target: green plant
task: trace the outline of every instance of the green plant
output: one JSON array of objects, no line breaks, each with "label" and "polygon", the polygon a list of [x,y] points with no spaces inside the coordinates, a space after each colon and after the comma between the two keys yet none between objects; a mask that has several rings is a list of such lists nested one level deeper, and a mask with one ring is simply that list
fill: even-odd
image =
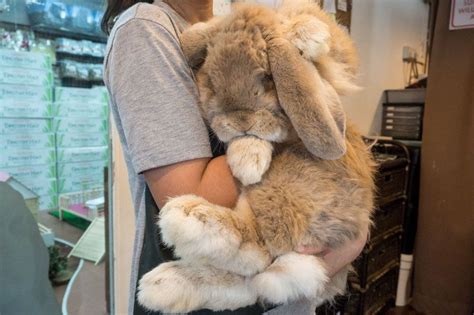
[{"label": "green plant", "polygon": [[67,270],[68,260],[67,256],[62,256],[60,253],[60,249],[58,245],[54,245],[49,247],[48,248],[50,258],[49,265],[49,280],[54,281],[60,273],[66,270]]}]

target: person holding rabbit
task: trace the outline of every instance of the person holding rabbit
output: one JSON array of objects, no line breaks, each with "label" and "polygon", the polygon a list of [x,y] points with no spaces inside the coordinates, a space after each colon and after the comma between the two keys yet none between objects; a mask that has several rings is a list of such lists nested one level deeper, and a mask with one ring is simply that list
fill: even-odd
[{"label": "person holding rabbit", "polygon": [[[159,211],[170,197],[192,194],[203,198],[213,204],[232,209],[236,205],[239,194],[239,186],[234,177],[224,154],[223,145],[213,133],[209,133],[199,107],[200,102],[198,89],[180,40],[181,33],[191,25],[209,20],[212,16],[212,0],[149,1],[125,0],[110,0],[103,22],[103,27],[109,34],[107,53],[104,62],[104,80],[109,91],[112,111],[123,147],[136,214],[135,240],[128,314],[153,314],[138,303],[136,297],[138,280],[158,265],[176,258],[171,249],[164,246],[156,220]],[[365,244],[368,231],[359,231],[358,235],[335,249],[329,249],[323,244],[316,246],[304,243],[298,244],[296,249],[300,254],[318,255],[325,264],[328,277],[336,275],[358,256]],[[266,308],[260,305],[220,311],[198,310],[191,314],[314,314],[314,306],[308,301],[299,301],[286,305]]]}]

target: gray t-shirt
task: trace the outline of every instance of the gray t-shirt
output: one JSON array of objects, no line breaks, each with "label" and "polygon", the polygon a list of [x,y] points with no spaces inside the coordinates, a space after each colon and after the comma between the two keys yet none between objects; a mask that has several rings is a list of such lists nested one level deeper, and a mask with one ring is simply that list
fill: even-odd
[{"label": "gray t-shirt", "polygon": [[125,11],[117,21],[109,37],[104,65],[104,79],[110,95],[111,109],[116,124],[128,170],[129,180],[135,212],[136,226],[130,287],[129,314],[132,314],[139,258],[142,249],[145,223],[145,181],[142,173],[147,170],[197,158],[212,157],[207,130],[198,110],[198,93],[192,77],[191,70],[186,63],[169,17],[162,11],[169,9],[168,13],[174,20],[176,26],[182,29],[186,28],[186,22],[180,18],[164,3],[149,4],[140,3]]},{"label": "gray t-shirt", "polygon": [[[129,314],[133,313],[139,257],[142,250],[145,222],[145,181],[142,173],[147,170],[184,161],[212,156],[207,129],[200,115],[198,107],[198,92],[194,82],[191,70],[187,64],[176,34],[188,26],[187,22],[162,1],[156,1],[152,4],[140,3],[130,8],[122,14],[116,22],[109,37],[104,65],[104,79],[110,95],[111,109],[121,141],[128,170],[131,191],[134,205],[136,222],[135,241],[132,264],[129,305]],[[299,303],[294,305],[277,308],[268,313],[283,314],[311,314],[310,305],[306,303]]]}]

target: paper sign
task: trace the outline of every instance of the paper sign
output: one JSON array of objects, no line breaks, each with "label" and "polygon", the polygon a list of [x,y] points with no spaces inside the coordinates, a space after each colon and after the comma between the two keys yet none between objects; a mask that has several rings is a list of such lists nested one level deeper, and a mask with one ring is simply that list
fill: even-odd
[{"label": "paper sign", "polygon": [[337,3],[337,9],[341,11],[347,12],[347,0],[338,0]]},{"label": "paper sign", "polygon": [[213,3],[213,11],[214,15],[219,16],[225,15],[231,12],[231,1],[229,0],[215,0]]},{"label": "paper sign", "polygon": [[335,14],[336,12],[336,0],[324,0],[323,4],[323,8],[326,12]]},{"label": "paper sign", "polygon": [[474,28],[474,0],[451,0],[451,9],[449,29],[452,30],[471,28]]}]

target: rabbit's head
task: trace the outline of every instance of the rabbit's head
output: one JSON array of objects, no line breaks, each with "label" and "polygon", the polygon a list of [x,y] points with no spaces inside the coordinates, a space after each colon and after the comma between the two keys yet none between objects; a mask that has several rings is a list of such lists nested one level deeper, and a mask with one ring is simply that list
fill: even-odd
[{"label": "rabbit's head", "polygon": [[282,32],[282,23],[274,11],[258,6],[239,6],[229,17],[212,20],[208,23],[193,26],[182,34],[181,40],[184,52],[190,64],[196,71],[197,82],[200,93],[202,114],[219,139],[226,142],[243,135],[251,135],[273,142],[284,142],[295,131],[310,152],[316,156],[325,159],[337,159],[345,153],[345,118],[338,95],[332,85],[321,76],[314,64],[303,57],[299,49],[288,40]]}]

